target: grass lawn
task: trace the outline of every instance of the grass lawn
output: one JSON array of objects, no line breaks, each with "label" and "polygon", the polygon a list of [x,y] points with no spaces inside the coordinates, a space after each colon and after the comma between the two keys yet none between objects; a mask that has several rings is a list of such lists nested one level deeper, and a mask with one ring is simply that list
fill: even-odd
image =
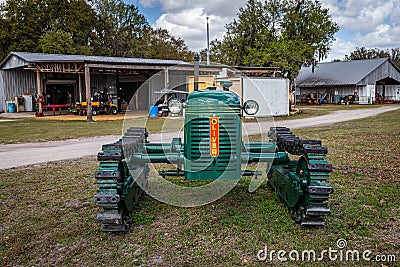
[{"label": "grass lawn", "polygon": [[[29,119],[25,120],[17,120],[9,122],[0,122],[0,144],[7,144],[33,142],[51,141],[58,140],[72,139],[84,137],[89,137],[109,135],[122,135],[123,120],[103,121],[90,122],[77,120],[73,121],[39,120],[37,119]],[[183,119],[157,118],[137,118],[139,119],[125,121],[131,126],[135,126],[146,127],[150,133],[160,132],[163,126],[167,132],[170,128],[174,131],[183,123]]]},{"label": "grass lawn", "polygon": [[59,121],[32,119],[25,119],[21,120],[17,120],[10,122],[0,122],[0,143],[5,144],[35,142],[70,139],[82,137],[91,137],[105,135],[121,135],[122,129],[122,121],[105,121],[97,122],[75,121]]},{"label": "grass lawn", "polygon": [[[249,179],[245,178],[226,196],[212,204],[195,208],[178,208],[161,203],[149,197],[145,197],[134,217],[135,224],[126,234],[103,234],[95,220],[98,210],[92,199],[96,191],[94,172],[99,166],[94,157],[0,171],[0,261],[3,266],[162,266],[283,266],[275,252],[272,263],[269,259],[262,262],[257,259],[259,249],[278,250],[292,251],[315,250],[318,257],[323,250],[338,249],[336,242],[341,238],[347,241],[346,250],[358,250],[361,254],[366,250],[373,251],[369,256],[372,260],[378,255],[395,255],[397,262],[383,262],[384,266],[398,266],[400,245],[400,148],[399,144],[400,128],[400,109],[371,118],[343,123],[321,128],[311,128],[294,131],[303,138],[320,139],[329,147],[329,161],[335,166],[331,178],[331,184],[335,191],[330,200],[331,214],[327,220],[325,228],[303,228],[296,225],[277,196],[264,183],[256,192],[248,193]],[[381,266],[382,262],[352,261],[340,261],[339,252],[337,261],[330,261],[328,255],[320,262],[288,261],[287,266]]]},{"label": "grass lawn", "polygon": [[275,117],[274,120],[277,120],[298,119],[318,116],[330,114],[330,113],[341,110],[354,110],[359,109],[378,108],[386,106],[391,106],[389,105],[333,105],[329,104],[331,105],[304,105],[296,106],[297,109],[299,109],[300,113],[296,114],[297,115],[289,116]]}]

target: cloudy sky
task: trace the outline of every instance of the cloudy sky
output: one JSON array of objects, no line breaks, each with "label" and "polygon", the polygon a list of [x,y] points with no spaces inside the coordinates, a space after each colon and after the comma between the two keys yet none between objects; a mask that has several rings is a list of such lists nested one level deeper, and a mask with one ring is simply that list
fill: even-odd
[{"label": "cloudy sky", "polygon": [[[333,45],[332,50],[327,60],[342,59],[357,47],[378,48],[382,49],[400,47],[400,1],[396,0],[320,0],[323,6],[329,8],[333,20],[337,22],[341,29],[336,35],[336,40]],[[184,39],[191,50],[198,51],[206,47],[206,17],[209,16],[210,28],[210,39],[221,39],[225,31],[224,26],[235,18],[240,6],[245,6],[246,0],[130,0],[126,0],[139,6],[141,13],[145,15],[153,27],[161,27],[169,30],[173,35]]]}]

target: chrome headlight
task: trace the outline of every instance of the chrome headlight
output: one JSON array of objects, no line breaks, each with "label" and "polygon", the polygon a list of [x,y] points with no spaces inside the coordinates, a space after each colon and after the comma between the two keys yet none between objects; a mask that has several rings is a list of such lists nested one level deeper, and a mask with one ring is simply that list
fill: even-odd
[{"label": "chrome headlight", "polygon": [[178,114],[182,111],[183,105],[181,100],[177,98],[171,98],[168,102],[168,108],[170,112],[174,114]]},{"label": "chrome headlight", "polygon": [[244,103],[243,108],[244,112],[248,115],[253,115],[257,113],[259,109],[259,107],[258,103],[254,100],[249,100]]}]

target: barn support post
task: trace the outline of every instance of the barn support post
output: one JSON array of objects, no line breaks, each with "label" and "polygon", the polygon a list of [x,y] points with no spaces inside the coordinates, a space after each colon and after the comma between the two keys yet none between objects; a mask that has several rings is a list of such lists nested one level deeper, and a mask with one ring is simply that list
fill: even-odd
[{"label": "barn support post", "polygon": [[87,121],[89,121],[89,122],[93,121],[92,112],[92,101],[91,97],[90,78],[90,69],[88,65],[89,64],[85,64],[85,80],[86,94],[87,112]]},{"label": "barn support post", "polygon": [[37,97],[38,107],[38,111],[37,115],[40,116],[44,115],[43,114],[42,102],[44,99],[42,91],[41,78],[40,72],[38,68],[36,72],[37,86]]},{"label": "barn support post", "polygon": [[[121,108],[121,100],[120,102],[121,97],[120,82],[120,74],[119,70],[116,70],[116,82],[117,98],[117,105],[118,111],[119,113],[122,109]],[[107,97],[108,98],[109,98],[108,94]],[[111,97],[111,101],[112,103],[112,99]]]},{"label": "barn support post", "polygon": [[78,85],[79,103],[82,103],[82,84],[81,73],[78,73],[78,83],[79,83]]},{"label": "barn support post", "polygon": [[139,110],[139,90],[140,86],[136,83],[136,90],[134,95],[135,97],[135,110]]},{"label": "barn support post", "polygon": [[73,104],[77,102],[79,90],[79,84],[75,83],[74,86],[73,91],[74,89],[73,94],[73,99],[72,96],[68,99],[70,99],[70,103]]},{"label": "barn support post", "polygon": [[[164,87],[165,89],[169,89],[169,69],[170,68],[166,67],[164,73]],[[164,103],[168,104],[168,94],[164,94]]]},{"label": "barn support post", "polygon": [[164,77],[164,83],[165,89],[169,89],[169,68],[167,67],[165,68]]}]

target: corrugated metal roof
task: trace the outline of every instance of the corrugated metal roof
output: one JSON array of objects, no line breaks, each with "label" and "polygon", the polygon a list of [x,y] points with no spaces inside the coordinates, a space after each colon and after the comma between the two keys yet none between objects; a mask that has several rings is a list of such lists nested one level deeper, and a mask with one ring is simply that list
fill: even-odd
[{"label": "corrugated metal roof", "polygon": [[106,57],[100,56],[93,56],[73,55],[51,54],[38,53],[20,52],[11,52],[3,61],[0,66],[1,68],[11,57],[15,56],[29,63],[59,62],[75,62],[79,63],[83,62],[90,63],[96,63],[119,64],[131,64],[129,65],[138,64],[163,65],[173,65],[188,64],[187,62],[176,60],[149,59],[137,58]]},{"label": "corrugated metal roof", "polygon": [[299,75],[296,79],[297,86],[302,87],[309,87],[331,85],[361,85],[360,82],[373,71],[384,63],[390,59],[386,58],[377,58],[379,59],[360,60],[344,61],[324,63],[318,63],[313,72],[312,71],[312,67],[302,67]]}]

